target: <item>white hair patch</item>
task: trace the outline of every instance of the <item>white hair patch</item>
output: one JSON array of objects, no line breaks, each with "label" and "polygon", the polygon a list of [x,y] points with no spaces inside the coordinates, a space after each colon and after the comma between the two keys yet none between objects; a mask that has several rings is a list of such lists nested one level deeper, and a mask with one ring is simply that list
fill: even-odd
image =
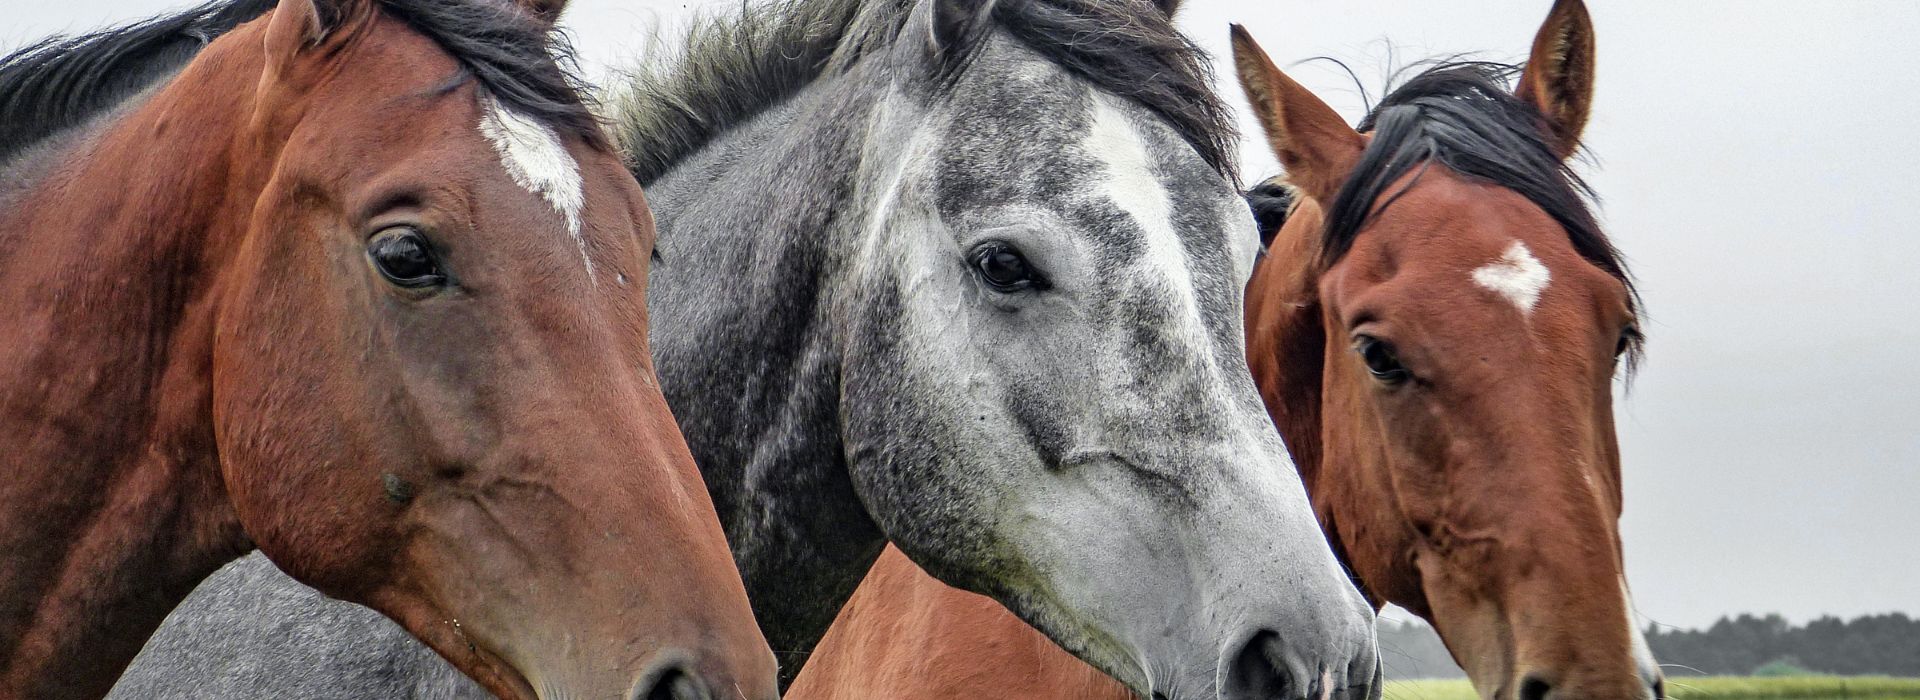
[{"label": "white hair patch", "polygon": [[1472,278],[1477,285],[1501,295],[1511,302],[1525,315],[1532,312],[1551,280],[1550,272],[1530,251],[1524,243],[1516,240],[1504,252],[1498,260],[1476,269],[1472,273]]},{"label": "white hair patch", "polygon": [[1626,620],[1631,636],[1630,640],[1632,657],[1647,682],[1651,685],[1656,679],[1659,672],[1659,666],[1649,647],[1635,614],[1635,607],[1624,574],[1619,579],[1626,611]]},{"label": "white hair patch", "polygon": [[506,107],[491,97],[486,97],[479,126],[481,132],[494,146],[506,171],[515,183],[546,200],[563,217],[569,234],[575,242],[591,283],[597,282],[582,230],[581,211],[584,206],[583,184],[577,163],[572,158],[553,129]]},{"label": "white hair patch", "polygon": [[[1123,111],[1107,95],[1098,95],[1094,101],[1091,128],[1082,146],[1104,166],[1104,194],[1119,209],[1129,215],[1144,233],[1146,267],[1167,273],[1166,285],[1177,296],[1185,312],[1181,318],[1197,321],[1201,315],[1194,293],[1194,283],[1184,248],[1173,226],[1171,197],[1154,173],[1145,141]],[[1202,332],[1188,323],[1182,323],[1181,332],[1195,337]]]}]

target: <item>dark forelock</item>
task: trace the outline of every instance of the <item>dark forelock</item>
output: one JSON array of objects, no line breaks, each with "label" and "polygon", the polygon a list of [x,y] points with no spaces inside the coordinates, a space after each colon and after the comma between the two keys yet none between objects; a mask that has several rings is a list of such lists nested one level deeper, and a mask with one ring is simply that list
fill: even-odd
[{"label": "dark forelock", "polygon": [[586,99],[587,91],[575,72],[572,48],[562,33],[551,31],[544,22],[503,0],[379,0],[379,7],[437,43],[463,66],[495,99],[526,116],[599,146],[605,143],[604,134]]}]

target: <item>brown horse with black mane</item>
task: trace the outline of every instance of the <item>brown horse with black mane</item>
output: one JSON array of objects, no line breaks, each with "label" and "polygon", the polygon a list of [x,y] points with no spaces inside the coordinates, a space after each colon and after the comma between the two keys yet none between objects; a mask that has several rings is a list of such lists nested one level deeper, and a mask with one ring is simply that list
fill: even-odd
[{"label": "brown horse with black mane", "polygon": [[[1249,362],[1273,419],[1291,448],[1327,536],[1376,606],[1395,602],[1432,621],[1483,697],[1507,700],[1659,698],[1664,683],[1631,618],[1617,527],[1621,506],[1619,454],[1612,424],[1612,379],[1640,348],[1636,297],[1623,265],[1586,206],[1583,184],[1568,171],[1590,105],[1594,51],[1590,20],[1579,0],[1559,0],[1545,23],[1514,93],[1505,88],[1508,68],[1489,64],[1440,64],[1397,87],[1355,132],[1326,104],[1281,73],[1243,30],[1234,28],[1235,66],[1297,197],[1246,292]],[[788,695],[789,700],[888,698],[1130,698],[1133,694],[1046,642],[989,600],[942,586],[891,550],[874,567]],[[1296,686],[1279,697],[1339,697]]]},{"label": "brown horse with black mane", "polygon": [[648,354],[644,284],[654,229],[644,200],[550,51],[549,24],[562,0],[530,0],[526,7],[462,0],[252,0],[206,7],[89,37],[49,40],[0,61],[0,394],[0,699],[101,696],[169,610],[218,566],[257,546],[286,571],[332,595],[378,608],[502,697],[774,698],[774,669],[704,487],[659,390]]}]

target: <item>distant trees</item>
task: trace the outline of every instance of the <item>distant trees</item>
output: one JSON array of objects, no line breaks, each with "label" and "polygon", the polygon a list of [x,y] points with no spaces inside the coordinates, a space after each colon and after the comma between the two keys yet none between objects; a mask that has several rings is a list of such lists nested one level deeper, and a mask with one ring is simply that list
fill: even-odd
[{"label": "distant trees", "polygon": [[1424,622],[1398,622],[1381,618],[1377,623],[1378,644],[1385,676],[1389,680],[1435,678],[1464,678],[1466,673],[1455,664],[1436,632]]},{"label": "distant trees", "polygon": [[[1806,672],[1842,675],[1883,675],[1920,677],[1920,621],[1901,613],[1863,616],[1849,621],[1824,616],[1803,626],[1792,626],[1778,615],[1723,617],[1704,630],[1663,629],[1651,626],[1646,632],[1648,644],[1668,675],[1773,675]],[[1382,621],[1377,625],[1381,652],[1388,679],[1464,677],[1431,628],[1423,623]]]},{"label": "distant trees", "polygon": [[1776,662],[1827,674],[1920,676],[1920,622],[1902,613],[1863,616],[1847,622],[1835,617],[1823,617],[1796,628],[1777,615],[1723,617],[1705,630],[1648,630],[1648,644],[1671,676],[1695,672],[1713,675],[1746,674]]}]

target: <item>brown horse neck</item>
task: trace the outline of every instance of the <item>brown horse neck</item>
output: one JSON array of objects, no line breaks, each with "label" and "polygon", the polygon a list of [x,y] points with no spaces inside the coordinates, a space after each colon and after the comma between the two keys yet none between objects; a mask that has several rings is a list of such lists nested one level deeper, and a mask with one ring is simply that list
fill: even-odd
[{"label": "brown horse neck", "polygon": [[[1136,700],[1136,693],[1069,653],[989,597],[947,586],[919,568],[896,547],[888,545],[813,652],[813,657],[784,696],[784,700],[865,700],[869,698],[920,700],[989,696],[1011,700],[1070,698],[1077,700]],[[900,649],[914,649],[910,662]]]},{"label": "brown horse neck", "polygon": [[[1247,340],[1250,369],[1273,423],[1287,445],[1332,551],[1349,572],[1355,568],[1343,537],[1340,513],[1338,492],[1343,490],[1326,466],[1325,370],[1328,354],[1343,351],[1344,339],[1330,339],[1318,289],[1320,274],[1319,207],[1312,199],[1300,200],[1288,218],[1312,218],[1312,224],[1277,232],[1247,290]],[[1353,583],[1377,610],[1386,602],[1355,575]],[[1268,266],[1280,266],[1280,274],[1268,274]]]},{"label": "brown horse neck", "polygon": [[[1282,230],[1271,243],[1247,291],[1246,328],[1250,369],[1271,417],[1286,444],[1311,497],[1321,473],[1322,442],[1321,389],[1326,341],[1317,294],[1318,241],[1311,235],[1296,235]],[[1317,208],[1310,202],[1302,202],[1293,216],[1317,216]],[[1284,266],[1284,275],[1267,274],[1264,269]],[[1317,231],[1317,227],[1296,227],[1296,231]]]},{"label": "brown horse neck", "polygon": [[0,697],[64,697],[101,695],[167,612],[202,578],[247,547],[224,491],[214,444],[211,374],[217,276],[230,230],[246,218],[232,200],[234,133],[247,122],[248,93],[258,79],[235,46],[257,46],[257,39],[226,42],[227,55],[189,69],[123,117],[77,139],[57,165],[0,213],[0,231],[8,239],[0,265],[0,334],[0,456],[0,635]]}]

